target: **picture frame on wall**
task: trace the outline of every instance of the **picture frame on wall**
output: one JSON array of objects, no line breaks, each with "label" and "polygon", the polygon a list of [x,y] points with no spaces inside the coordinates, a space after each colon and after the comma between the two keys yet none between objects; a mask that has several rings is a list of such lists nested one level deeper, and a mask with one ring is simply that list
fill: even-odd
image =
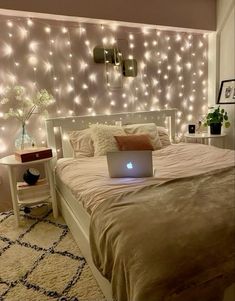
[{"label": "picture frame on wall", "polygon": [[218,98],[217,103],[220,104],[235,104],[235,79],[231,79],[229,80],[225,80],[221,82]]}]

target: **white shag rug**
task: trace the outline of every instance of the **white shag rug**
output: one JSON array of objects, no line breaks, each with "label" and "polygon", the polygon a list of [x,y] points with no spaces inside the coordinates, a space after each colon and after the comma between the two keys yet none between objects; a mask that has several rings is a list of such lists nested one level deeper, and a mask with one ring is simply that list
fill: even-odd
[{"label": "white shag rug", "polygon": [[73,238],[67,226],[62,218],[55,220],[50,211],[45,210],[46,206],[33,208],[30,214],[23,214],[20,227],[16,228],[14,216],[12,211],[0,213],[0,301],[4,300],[9,301],[56,301],[105,301],[104,297],[93,276],[90,269]]}]

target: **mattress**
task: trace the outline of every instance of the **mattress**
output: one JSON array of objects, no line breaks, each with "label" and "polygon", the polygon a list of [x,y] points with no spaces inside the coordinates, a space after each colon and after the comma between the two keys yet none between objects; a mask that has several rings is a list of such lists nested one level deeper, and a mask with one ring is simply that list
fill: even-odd
[{"label": "mattress", "polygon": [[90,215],[104,200],[112,198],[113,199],[119,198],[120,200],[124,195],[141,190],[152,185],[160,185],[168,181],[179,178],[183,178],[202,174],[216,170],[220,170],[234,165],[234,151],[221,149],[216,147],[199,144],[193,144],[182,143],[169,146],[163,149],[159,150],[153,152],[153,160],[154,176],[147,178],[109,178],[106,156],[70,158],[58,160],[56,170],[56,175],[64,184],[66,188],[70,190],[75,199],[83,204],[82,205]]}]

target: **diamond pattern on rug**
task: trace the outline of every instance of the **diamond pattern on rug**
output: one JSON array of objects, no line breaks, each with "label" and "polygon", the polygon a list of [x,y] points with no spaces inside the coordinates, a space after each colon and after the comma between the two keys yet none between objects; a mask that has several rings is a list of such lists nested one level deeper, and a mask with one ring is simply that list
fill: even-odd
[{"label": "diamond pattern on rug", "polygon": [[[41,222],[29,232],[24,235],[23,240],[25,242],[29,243],[33,245],[37,245],[43,248],[48,248],[52,247],[54,243],[56,243],[61,235],[62,235],[63,229],[53,224]],[[46,233],[47,235],[44,234]]]},{"label": "diamond pattern on rug", "polygon": [[33,267],[34,263],[42,254],[43,253],[39,251],[39,252],[33,249],[18,245],[13,245],[1,254],[0,259],[0,278],[3,279],[8,282],[13,282],[18,280],[24,276],[28,270],[29,270]]},{"label": "diamond pattern on rug", "polygon": [[103,300],[101,298],[97,299],[97,295],[93,288],[96,282],[90,270],[87,264],[84,268],[79,280],[79,282],[75,283],[74,286],[73,285],[68,293],[68,295],[72,297],[72,296],[76,295],[77,296],[79,300],[94,301],[99,301]]},{"label": "diamond pattern on rug", "polygon": [[81,269],[84,264],[84,260],[80,261],[81,260],[75,260],[67,256],[63,256],[59,254],[48,254],[34,270],[28,278],[28,282],[36,284],[48,291],[51,290],[56,291],[62,294],[62,293],[66,287],[67,283],[71,280],[76,273],[79,267]]},{"label": "diamond pattern on rug", "polygon": [[0,240],[0,253],[2,249],[7,246],[7,243],[4,242]]},{"label": "diamond pattern on rug", "polygon": [[82,258],[82,254],[80,250],[74,240],[71,234],[72,233],[68,233],[65,237],[63,237],[61,241],[58,244],[55,249],[56,251],[63,252],[68,252],[77,256],[81,256]]},{"label": "diamond pattern on rug", "polygon": [[5,283],[0,283],[0,296],[8,289],[8,285],[4,284]]},{"label": "diamond pattern on rug", "polygon": [[[15,221],[12,212],[0,213],[0,301],[20,301],[18,300],[31,301],[89,301],[94,300],[105,301],[104,297],[95,280],[80,250],[71,235],[67,226],[62,218],[55,220],[51,215],[51,211],[44,211],[44,214],[41,206],[32,210],[33,214],[24,214],[19,229],[15,225]],[[37,208],[38,208],[39,215],[37,217]]]},{"label": "diamond pattern on rug", "polygon": [[32,289],[29,289],[22,284],[20,283],[19,283],[9,291],[7,295],[7,299],[11,301],[21,301],[19,300],[28,301],[55,301],[59,299],[57,298],[52,298],[47,296],[42,293]]},{"label": "diamond pattern on rug", "polygon": [[[7,237],[12,240],[14,240],[18,238],[21,234],[25,233],[25,232],[29,227],[31,225],[35,223],[35,220],[26,220],[22,219],[21,222],[20,227],[16,227],[16,224],[14,215],[10,215],[9,217],[4,220],[4,218],[1,222],[0,233],[0,237],[1,235]],[[11,230],[14,229],[14,231]]]}]

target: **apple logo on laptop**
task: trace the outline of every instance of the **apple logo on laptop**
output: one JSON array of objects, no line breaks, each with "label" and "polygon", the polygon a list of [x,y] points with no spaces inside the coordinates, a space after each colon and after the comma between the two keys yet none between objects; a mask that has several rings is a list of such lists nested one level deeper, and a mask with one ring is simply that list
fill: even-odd
[{"label": "apple logo on laptop", "polygon": [[133,165],[132,162],[128,162],[130,163],[127,163],[126,167],[128,168],[126,169],[133,169]]}]

